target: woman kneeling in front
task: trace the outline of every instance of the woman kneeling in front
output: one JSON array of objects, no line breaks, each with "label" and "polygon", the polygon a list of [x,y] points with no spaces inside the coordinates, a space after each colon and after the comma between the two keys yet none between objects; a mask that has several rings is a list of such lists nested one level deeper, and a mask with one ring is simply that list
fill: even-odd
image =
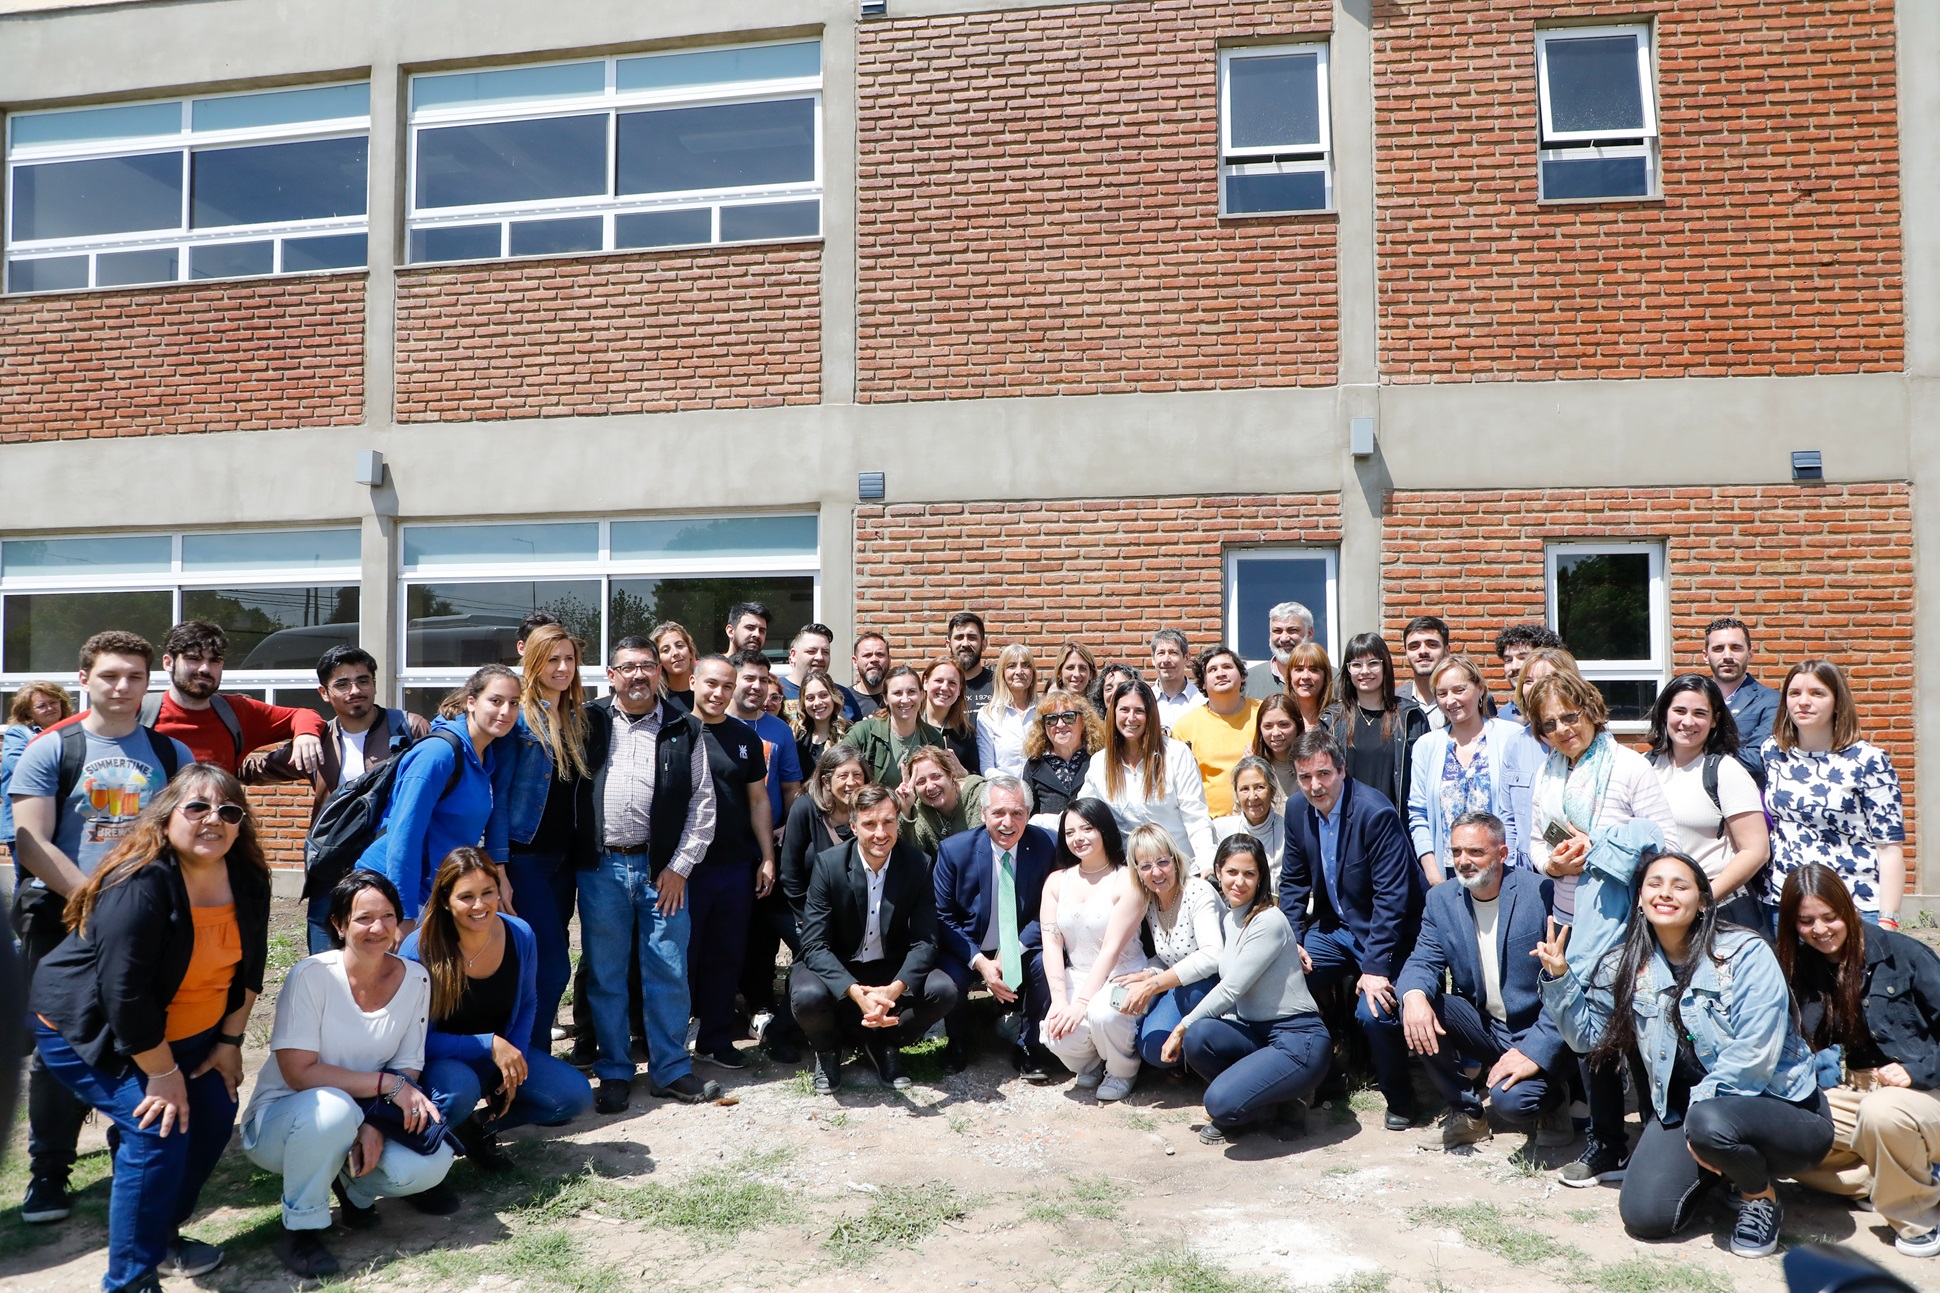
[{"label": "woman kneeling in front", "polygon": [[334,1274],[340,1265],[317,1236],[330,1225],[330,1195],[334,1185],[348,1230],[377,1225],[376,1200],[385,1196],[409,1196],[420,1211],[439,1216],[457,1209],[457,1199],[443,1183],[454,1156],[438,1108],[414,1083],[424,1065],[431,985],[424,967],[393,955],[401,904],[392,882],[376,872],[357,869],[340,881],[331,893],[326,927],[337,949],[309,956],[291,968],[279,997],[270,1044],[274,1062],[264,1066],[242,1129],[243,1147],[255,1164],[283,1175],[282,1230],[275,1251],[291,1271],[305,1279]]}]

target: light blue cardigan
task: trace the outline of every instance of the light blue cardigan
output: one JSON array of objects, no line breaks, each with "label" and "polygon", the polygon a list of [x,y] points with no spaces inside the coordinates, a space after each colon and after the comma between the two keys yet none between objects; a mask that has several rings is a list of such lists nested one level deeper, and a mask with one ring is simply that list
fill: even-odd
[{"label": "light blue cardigan", "polygon": [[[1510,867],[1530,867],[1526,836],[1527,823],[1521,820],[1514,791],[1518,783],[1526,791],[1533,783],[1537,768],[1526,756],[1533,744],[1522,739],[1524,732],[1520,725],[1497,717],[1484,721],[1491,788],[1490,811],[1505,823]],[[1453,740],[1446,729],[1436,729],[1423,736],[1414,747],[1407,814],[1411,838],[1417,856],[1433,853],[1446,874],[1447,835],[1441,797],[1443,764]]]}]

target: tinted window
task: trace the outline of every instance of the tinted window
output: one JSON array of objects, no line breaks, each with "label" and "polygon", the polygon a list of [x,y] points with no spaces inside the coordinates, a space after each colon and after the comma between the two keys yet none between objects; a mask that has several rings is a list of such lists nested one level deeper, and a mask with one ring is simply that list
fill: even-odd
[{"label": "tinted window", "polygon": [[178,250],[172,247],[110,254],[102,253],[96,256],[96,286],[133,285],[175,281],[177,277]]},{"label": "tinted window", "polygon": [[690,244],[704,244],[712,241],[712,213],[710,209],[697,209],[623,214],[615,216],[615,246],[619,248],[643,248]]},{"label": "tinted window", "polygon": [[351,586],[298,586],[184,591],[182,595],[183,618],[209,621],[222,627],[230,640],[227,666],[233,669],[313,669],[319,657],[331,646],[353,644],[358,637],[359,587]]},{"label": "tinted window", "polygon": [[196,279],[264,275],[274,272],[274,244],[270,241],[194,247],[190,249],[190,277]]},{"label": "tinted window", "polygon": [[410,237],[410,261],[418,263],[489,258],[501,255],[501,230],[498,224],[484,225],[427,228],[412,231]]},{"label": "tinted window", "polygon": [[747,600],[764,602],[774,614],[767,639],[771,647],[786,644],[802,626],[814,619],[814,579],[808,576],[756,576],[749,577],[613,579],[608,621],[609,643],[631,634],[645,635],[655,623],[672,618],[688,627],[704,652],[723,650],[726,645],[724,627],[728,609],[736,602]]},{"label": "tinted window", "polygon": [[202,228],[359,215],[366,213],[366,140],[359,137],[196,151],[191,158],[192,188],[191,227]]},{"label": "tinted window", "polygon": [[8,272],[8,290],[16,292],[49,291],[85,288],[88,284],[88,264],[86,256],[70,256],[11,262]]},{"label": "tinted window", "polygon": [[1319,172],[1298,172],[1294,173],[1245,174],[1228,175],[1225,180],[1225,208],[1228,214],[1266,213],[1315,210],[1324,210],[1326,206],[1325,176]]},{"label": "tinted window", "polygon": [[820,200],[798,202],[726,207],[721,210],[721,238],[723,242],[801,237],[814,237],[820,234]]},{"label": "tinted window", "polygon": [[1318,96],[1318,57],[1311,53],[1230,59],[1228,64],[1229,136],[1233,149],[1282,147],[1294,145],[1318,146],[1320,139]]},{"label": "tinted window", "polygon": [[618,192],[625,193],[670,192],[811,181],[815,180],[814,103],[808,99],[788,100],[625,113],[618,116]]},{"label": "tinted window", "polygon": [[77,670],[79,648],[92,634],[112,629],[130,630],[159,645],[172,622],[172,593],[161,590],[133,592],[122,591],[63,594],[9,594],[4,600],[4,649],[0,651],[0,670],[16,673],[44,673],[66,680]]},{"label": "tinted window", "polygon": [[417,136],[417,206],[422,209],[601,195],[607,193],[606,115],[600,114],[421,129]]},{"label": "tinted window", "polygon": [[406,666],[472,668],[487,663],[517,663],[515,645],[519,623],[534,610],[543,610],[557,617],[573,635],[590,644],[599,639],[600,587],[598,581],[510,581],[506,582],[418,584],[407,587]]},{"label": "tinted window", "polygon": [[117,158],[18,166],[14,170],[14,202],[11,236],[16,240],[61,238],[181,227],[182,154],[177,151]]},{"label": "tinted window", "polygon": [[1268,634],[1268,612],[1273,606],[1290,600],[1306,607],[1315,618],[1314,640],[1325,646],[1330,640],[1327,589],[1328,562],[1317,554],[1310,558],[1241,558],[1236,561],[1234,607],[1238,630],[1237,648],[1248,660],[1263,660],[1272,657]]},{"label": "tinted window", "polygon": [[509,254],[514,256],[547,255],[600,250],[603,245],[603,223],[601,217],[595,216],[512,223],[509,234]]},{"label": "tinted window", "polygon": [[1558,633],[1577,660],[1638,660],[1651,658],[1650,555],[1641,552],[1559,555],[1556,561],[1555,594]]},{"label": "tinted window", "polygon": [[1600,131],[1637,133],[1644,129],[1644,113],[1638,63],[1638,41],[1630,35],[1545,41],[1551,120],[1554,130],[1567,132]]},{"label": "tinted window", "polygon": [[283,246],[283,271],[294,272],[363,267],[367,260],[366,234],[354,234],[284,240]]},{"label": "tinted window", "polygon": [[1551,159],[1542,161],[1542,196],[1546,199],[1570,199],[1650,196],[1648,159],[1639,157]]}]

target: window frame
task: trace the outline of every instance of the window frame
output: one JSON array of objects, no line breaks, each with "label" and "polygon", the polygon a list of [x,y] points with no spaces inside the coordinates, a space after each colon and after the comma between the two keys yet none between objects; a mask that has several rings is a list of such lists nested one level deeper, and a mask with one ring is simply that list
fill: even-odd
[{"label": "window frame", "polygon": [[[1666,548],[1664,542],[1649,540],[1558,540],[1545,543],[1544,566],[1545,624],[1561,635],[1557,588],[1558,561],[1563,556],[1629,555],[1643,554],[1649,556],[1647,600],[1650,619],[1649,634],[1652,656],[1631,660],[1595,660],[1578,657],[1579,671],[1587,682],[1649,681],[1660,688],[1668,681],[1671,657],[1671,622],[1669,601]],[[1641,731],[1648,725],[1638,720],[1612,720],[1612,730]]]},{"label": "window frame", "polygon": [[[1657,87],[1654,23],[1541,27],[1534,32],[1538,98],[1538,198],[1543,203],[1629,202],[1660,200],[1663,196]],[[1556,131],[1552,123],[1548,46],[1551,41],[1626,36],[1636,41],[1637,71],[1643,115],[1641,131]],[[1544,164],[1557,161],[1614,159],[1637,156],[1644,159],[1647,182],[1646,193],[1574,197],[1551,197],[1543,190]]]},{"label": "window frame", "polygon": [[[350,79],[287,87],[7,113],[5,126],[4,191],[6,220],[0,230],[0,248],[4,248],[5,295],[40,295],[56,292],[105,291],[183,284],[230,282],[264,278],[365,272],[368,257],[356,266],[292,270],[283,269],[285,239],[370,233],[369,139],[371,115],[202,131],[193,130],[193,114],[198,103],[276,93],[277,89],[320,90],[369,85],[367,80]],[[313,142],[360,137],[365,141],[365,212],[360,215],[228,225],[202,230],[191,228],[193,205],[193,158],[196,153],[253,145]],[[18,241],[12,238],[16,172],[20,166],[140,156],[174,151],[180,156],[180,222],[177,228]],[[178,133],[54,144],[13,145],[15,124],[21,119],[100,107],[144,107],[178,104],[181,124]],[[269,273],[200,278],[190,276],[193,248],[272,241],[272,268]],[[136,284],[99,284],[99,255],[128,251],[171,249],[179,253],[175,279]],[[87,286],[22,290],[11,288],[13,263],[68,258],[79,254],[88,257]]]},{"label": "window frame", "polygon": [[[623,91],[616,86],[620,61],[695,52],[686,48],[590,58],[560,59],[480,69],[484,71],[541,69],[604,62],[602,93],[495,103],[417,108],[414,90],[419,78],[452,74],[453,69],[415,74],[406,88],[404,204],[406,267],[649,252],[687,248],[821,240],[825,234],[827,177],[826,162],[824,76],[781,78]],[[814,180],[780,184],[655,194],[621,194],[617,192],[618,118],[622,113],[654,108],[699,107],[805,99],[813,104]],[[605,195],[420,208],[418,202],[419,137],[421,129],[600,114],[606,117]],[[813,199],[819,204],[816,233],[722,242],[720,213],[724,207],[762,206]],[[709,209],[710,241],[638,247],[616,247],[615,217],[637,213]],[[569,252],[511,253],[512,226],[525,220],[575,217],[599,216],[601,220],[601,248]],[[413,235],[423,230],[498,224],[499,254],[492,256],[417,261],[410,256]],[[823,58],[823,40],[797,38],[703,47],[710,52],[814,43]]]},{"label": "window frame", "polygon": [[[1336,213],[1337,207],[1331,135],[1331,86],[1327,40],[1280,44],[1231,46],[1218,50],[1218,216],[1233,219]],[[1232,145],[1231,64],[1236,60],[1280,56],[1307,52],[1316,55],[1317,145],[1239,148]],[[1321,174],[1325,202],[1319,207],[1266,211],[1230,211],[1227,206],[1227,179],[1240,174]]]},{"label": "window frame", "polygon": [[1222,595],[1224,626],[1222,643],[1242,656],[1249,669],[1266,661],[1246,658],[1241,647],[1238,602],[1240,560],[1325,560],[1326,566],[1324,611],[1328,636],[1326,646],[1330,660],[1338,660],[1340,647],[1339,602],[1340,551],[1338,545],[1287,545],[1227,546],[1222,557]]}]

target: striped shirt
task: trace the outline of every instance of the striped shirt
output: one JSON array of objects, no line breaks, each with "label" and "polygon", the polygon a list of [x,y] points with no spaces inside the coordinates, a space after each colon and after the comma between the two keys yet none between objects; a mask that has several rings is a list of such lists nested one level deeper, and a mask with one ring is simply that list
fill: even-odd
[{"label": "striped shirt", "polygon": [[[658,736],[667,707],[658,703],[647,715],[629,715],[616,704],[613,709],[604,795],[605,844],[606,848],[636,848],[649,841],[651,812],[656,783]],[[711,843],[715,832],[715,797],[704,740],[695,740],[689,760],[693,788],[680,843],[666,868],[683,877],[689,875]]]}]

